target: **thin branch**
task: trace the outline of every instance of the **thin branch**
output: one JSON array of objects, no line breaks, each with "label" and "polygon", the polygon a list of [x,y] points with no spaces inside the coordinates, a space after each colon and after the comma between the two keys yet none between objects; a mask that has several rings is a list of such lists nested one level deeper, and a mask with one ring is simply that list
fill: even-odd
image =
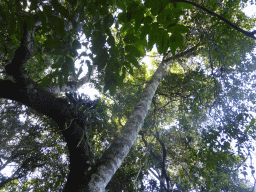
[{"label": "thin branch", "polygon": [[246,31],[240,28],[222,16],[200,5],[193,2],[192,2],[185,0],[171,0],[170,2],[176,3],[174,2],[182,2],[187,3],[193,5],[198,8],[205,11],[210,14],[218,18],[226,23],[234,29],[237,30],[237,31],[242,33],[248,37],[252,38],[256,40],[255,33],[256,35],[256,30],[252,31],[253,32]]}]

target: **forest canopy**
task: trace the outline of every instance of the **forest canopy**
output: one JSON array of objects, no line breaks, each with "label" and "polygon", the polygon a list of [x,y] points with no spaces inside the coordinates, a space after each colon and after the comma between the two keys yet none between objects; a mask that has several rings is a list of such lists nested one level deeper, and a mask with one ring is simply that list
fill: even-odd
[{"label": "forest canopy", "polygon": [[[17,1],[1,0],[0,5],[0,130],[0,191],[91,191],[130,191],[159,191],[163,192],[206,191],[255,191],[256,184],[254,159],[256,134],[255,97],[256,61],[255,48],[256,30],[254,30],[256,19],[245,15],[242,9],[256,1],[220,0],[144,0],[86,0],[25,0]],[[96,99],[89,97],[91,91],[83,88],[88,85],[100,92]],[[11,167],[12,172],[7,175],[5,170]],[[82,94],[78,90],[84,89]]]}]

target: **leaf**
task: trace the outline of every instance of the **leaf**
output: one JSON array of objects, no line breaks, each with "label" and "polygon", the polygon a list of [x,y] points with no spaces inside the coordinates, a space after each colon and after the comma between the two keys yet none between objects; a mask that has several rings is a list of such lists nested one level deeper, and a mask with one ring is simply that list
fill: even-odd
[{"label": "leaf", "polygon": [[121,13],[119,13],[118,17],[118,21],[122,23],[126,23],[127,21],[127,13],[125,11]]},{"label": "leaf", "polygon": [[246,129],[244,131],[245,134],[247,134],[250,128],[250,126],[246,126]]},{"label": "leaf", "polygon": [[186,9],[192,9],[193,7],[194,6],[188,3],[179,2],[179,4],[178,2],[179,7]]},{"label": "leaf", "polygon": [[9,26],[8,31],[9,35],[15,34],[16,26],[16,22],[15,18],[11,17],[9,21]]},{"label": "leaf", "polygon": [[58,83],[60,90],[62,88],[63,82],[63,77],[61,72],[59,72],[58,75]]},{"label": "leaf", "polygon": [[77,79],[83,71],[82,67],[81,65],[76,75]]},{"label": "leaf", "polygon": [[151,17],[150,16],[146,16],[143,22],[144,24],[144,26],[150,27],[153,21]]},{"label": "leaf", "polygon": [[51,6],[47,5],[46,5],[44,6],[43,7],[43,11],[47,17],[53,16],[52,15],[52,10]]},{"label": "leaf", "polygon": [[147,35],[150,29],[150,27],[149,26],[145,26],[145,25],[141,27],[140,38],[140,40],[146,39],[146,35]]},{"label": "leaf", "polygon": [[[165,53],[167,50],[167,44],[164,42],[167,41],[167,43],[169,38],[166,31],[160,28],[158,28],[156,38],[156,45],[157,49],[160,54]],[[167,39],[166,37],[167,34]]]},{"label": "leaf", "polygon": [[55,184],[55,188],[58,188],[61,183],[62,180],[57,180]]},{"label": "leaf", "polygon": [[64,36],[65,32],[66,32],[65,29],[64,24],[64,20],[60,18],[55,16],[51,16],[49,19],[51,23],[51,26],[53,26],[54,30],[59,34],[57,35]]},{"label": "leaf", "polygon": [[139,27],[140,27],[143,22],[144,18],[144,13],[141,9],[137,9],[135,15],[135,31],[137,31]]},{"label": "leaf", "polygon": [[155,16],[156,15],[160,12],[161,6],[161,1],[153,0],[145,0],[145,1],[144,5],[149,8],[151,8],[151,10],[150,10],[152,14],[153,15]]},{"label": "leaf", "polygon": [[109,35],[111,35],[110,27],[113,25],[114,21],[113,15],[109,13],[108,12],[106,16],[104,16],[103,24],[103,28],[105,32]]},{"label": "leaf", "polygon": [[189,31],[188,27],[184,26],[185,25],[176,24],[175,25],[168,28],[167,29],[168,32],[175,33],[187,33]]},{"label": "leaf", "polygon": [[105,79],[104,94],[108,89],[110,93],[112,95],[115,93],[116,89],[116,81],[113,75],[111,74],[110,73],[112,72],[108,73],[107,74],[105,78]]},{"label": "leaf", "polygon": [[125,47],[125,51],[129,54],[133,55],[135,57],[140,57],[141,55],[140,51],[134,46],[132,45],[128,45],[126,46]]},{"label": "leaf", "polygon": [[75,65],[73,59],[71,57],[67,56],[66,59],[66,63],[68,67],[70,73],[74,76],[75,74]]},{"label": "leaf", "polygon": [[77,5],[77,0],[67,0],[67,2],[73,6]]},{"label": "leaf", "polygon": [[[127,67],[125,68],[124,66],[122,70],[126,69],[126,68],[130,69],[127,71],[132,75],[134,75],[133,68],[132,68],[130,63],[129,62],[125,62],[124,65]],[[124,71],[123,72],[124,74]]]},{"label": "leaf", "polygon": [[50,84],[51,84],[53,76],[52,78],[52,74],[48,74],[48,75],[44,77],[38,86],[38,88],[42,88],[48,86]]},{"label": "leaf", "polygon": [[243,113],[241,113],[237,115],[236,119],[239,121],[241,121],[243,118]]},{"label": "leaf", "polygon": [[156,39],[158,30],[158,27],[156,23],[153,23],[151,27],[151,30],[149,31],[148,40],[148,44],[147,48],[150,50],[152,49],[154,44],[156,43]]},{"label": "leaf", "polygon": [[129,55],[126,55],[126,59],[136,67],[139,68],[140,67],[138,62],[136,58],[131,54],[127,54]]},{"label": "leaf", "polygon": [[62,74],[64,78],[64,82],[65,84],[68,80],[68,79],[70,72],[70,68],[69,64],[70,66],[70,61],[68,57],[65,57],[65,61],[62,66],[61,71]]},{"label": "leaf", "polygon": [[44,42],[44,46],[47,48],[59,48],[62,44],[62,42],[58,39],[49,38]]},{"label": "leaf", "polygon": [[98,67],[99,72],[106,66],[109,56],[106,50],[107,49],[103,49],[101,53],[101,54],[98,55],[94,58],[93,59],[94,62],[92,63],[94,63],[99,66]]},{"label": "leaf", "polygon": [[72,48],[76,50],[79,49],[81,49],[81,45],[79,41],[78,40],[74,40],[72,43]]},{"label": "leaf", "polygon": [[69,13],[68,10],[59,3],[58,0],[52,0],[52,2],[51,2],[53,7],[56,12],[60,13],[63,17],[68,18],[69,17]]},{"label": "leaf", "polygon": [[251,123],[250,121],[250,126],[254,126],[256,120],[254,119],[256,118],[252,118]]},{"label": "leaf", "polygon": [[111,47],[113,47],[115,46],[115,40],[112,34],[108,37],[107,42]]},{"label": "leaf", "polygon": [[36,10],[37,6],[37,0],[31,0],[30,9],[31,10]]},{"label": "leaf", "polygon": [[137,42],[140,40],[132,34],[129,33],[128,32],[124,38],[124,42],[128,44],[132,44]]},{"label": "leaf", "polygon": [[171,49],[171,52],[174,56],[175,54],[175,52],[178,47],[182,47],[183,45],[183,37],[182,35],[178,33],[173,33],[175,34],[172,34],[170,38],[169,45]]},{"label": "leaf", "polygon": [[22,0],[23,8],[24,9],[28,8],[27,7],[27,0]]},{"label": "leaf", "polygon": [[37,15],[38,15],[39,18],[42,23],[42,31],[45,32],[47,28],[47,20],[46,16],[42,11],[38,11]]}]

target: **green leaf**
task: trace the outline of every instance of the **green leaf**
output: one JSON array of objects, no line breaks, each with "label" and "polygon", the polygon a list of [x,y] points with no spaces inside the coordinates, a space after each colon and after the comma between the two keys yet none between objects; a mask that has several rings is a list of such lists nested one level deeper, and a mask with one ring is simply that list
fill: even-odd
[{"label": "green leaf", "polygon": [[59,72],[58,75],[58,81],[59,87],[61,90],[63,83],[63,77],[61,72]]},{"label": "green leaf", "polygon": [[74,40],[72,43],[72,48],[76,50],[79,49],[81,49],[81,45],[79,41],[78,40]]},{"label": "green leaf", "polygon": [[254,119],[256,118],[252,118],[251,123],[250,121],[250,126],[254,126],[256,120]]},{"label": "green leaf", "polygon": [[124,38],[124,42],[128,44],[132,44],[137,42],[140,40],[132,34],[129,33],[128,32]]},{"label": "green leaf", "polygon": [[24,9],[28,8],[27,7],[27,0],[22,0],[23,8]]},{"label": "green leaf", "polygon": [[39,18],[42,23],[42,31],[45,32],[47,28],[47,20],[46,16],[42,11],[38,11],[37,15],[38,15]]},{"label": "green leaf", "polygon": [[105,78],[105,82],[104,91],[105,93],[108,89],[110,93],[112,95],[115,93],[116,89],[116,81],[113,75],[108,73]]},{"label": "green leaf", "polygon": [[52,7],[48,5],[44,5],[46,6],[43,6],[43,11],[46,15],[48,17],[52,16]]},{"label": "green leaf", "polygon": [[237,115],[236,119],[239,121],[241,121],[243,118],[243,114],[241,113]]},{"label": "green leaf", "polygon": [[146,35],[147,35],[150,29],[150,27],[149,26],[145,26],[145,25],[141,27],[140,38],[140,40],[142,40],[146,39]]},{"label": "green leaf", "polygon": [[36,10],[37,6],[37,0],[32,0],[29,2],[31,2],[30,6],[30,10]]},{"label": "green leaf", "polygon": [[49,38],[44,42],[44,46],[47,48],[59,48],[62,44],[62,42],[58,39]]},{"label": "green leaf", "polygon": [[68,80],[68,79],[70,72],[70,58],[69,57],[65,57],[65,61],[62,66],[61,71],[62,74],[64,78],[64,82],[65,84]]},{"label": "green leaf", "polygon": [[151,17],[150,16],[146,16],[143,22],[144,24],[144,26],[150,27],[153,21]]},{"label": "green leaf", "polygon": [[154,44],[156,43],[156,39],[158,31],[158,25],[155,23],[153,23],[151,27],[151,30],[149,31],[148,44],[148,49],[150,50],[152,49]]},{"label": "green leaf", "polygon": [[192,9],[193,7],[194,6],[188,3],[179,2],[179,4],[178,2],[179,7],[186,9]]},{"label": "green leaf", "polygon": [[82,67],[81,65],[76,75],[77,79],[83,71]]},{"label": "green leaf", "polygon": [[107,42],[111,47],[113,47],[115,46],[115,40],[112,34],[108,37]]},{"label": "green leaf", "polygon": [[169,47],[170,46],[172,54],[175,55],[175,52],[178,47],[180,47],[180,49],[183,45],[183,36],[179,33],[173,33],[170,38],[169,45],[170,43]]},{"label": "green leaf", "polygon": [[137,30],[141,25],[143,22],[144,18],[144,14],[143,10],[139,9],[137,9],[135,15],[135,31],[137,31]]},{"label": "green leaf", "polygon": [[90,62],[90,60],[86,60],[86,63],[88,67],[91,65]]},{"label": "green leaf", "polygon": [[107,14],[104,18],[103,23],[103,28],[105,32],[109,35],[111,35],[110,27],[111,27],[114,22],[114,19],[112,14],[108,13]]},{"label": "green leaf", "polygon": [[9,35],[15,34],[16,26],[16,22],[15,18],[11,17],[9,21],[9,25],[8,30]]},{"label": "green leaf", "polygon": [[109,56],[107,52],[103,50],[101,54],[97,55],[96,58],[93,58],[94,63],[97,65],[98,65],[98,70],[101,71],[106,66],[107,62]]},{"label": "green leaf", "polygon": [[175,52],[178,47],[177,43],[176,42],[175,35],[172,35],[170,38],[170,42],[169,40],[172,55],[175,56]]},{"label": "green leaf", "polygon": [[140,67],[138,61],[132,54],[128,54],[127,56],[126,54],[126,59],[136,67],[139,68]]},{"label": "green leaf", "polygon": [[52,2],[51,2],[53,7],[55,11],[61,14],[61,16],[65,17],[66,18],[70,17],[69,16],[69,14],[68,10],[59,3],[58,0],[52,0]]},{"label": "green leaf", "polygon": [[122,23],[126,23],[127,21],[127,13],[125,11],[121,13],[119,13],[118,17],[118,21]]},{"label": "green leaf", "polygon": [[[134,75],[133,68],[132,68],[130,63],[129,62],[125,62],[124,65],[129,69],[128,72],[132,75]],[[127,68],[123,67],[123,69],[122,69],[124,74],[125,74],[124,70]]]},{"label": "green leaf", "polygon": [[67,56],[66,59],[66,63],[68,67],[70,73],[74,76],[75,74],[75,65],[73,59],[71,57]]},{"label": "green leaf", "polygon": [[55,188],[58,188],[61,183],[62,180],[57,180],[55,184]]},{"label": "green leaf", "polygon": [[169,39],[169,36],[168,36],[166,31],[161,28],[158,28],[156,38],[156,45],[157,49],[160,54],[165,53],[168,47],[167,48],[167,43]]},{"label": "green leaf", "polygon": [[116,91],[116,85],[112,84],[110,84],[109,89],[110,95],[114,95]]},{"label": "green leaf", "polygon": [[145,1],[144,5],[149,8],[151,8],[151,12],[153,16],[154,14],[154,16],[158,14],[160,9],[161,9],[161,1],[151,0],[145,0]]},{"label": "green leaf", "polygon": [[67,2],[73,6],[77,5],[77,0],[67,0]]},{"label": "green leaf", "polygon": [[245,134],[247,134],[250,128],[250,126],[246,126],[246,129],[244,131]]},{"label": "green leaf", "polygon": [[185,25],[176,24],[175,25],[168,28],[167,27],[168,32],[175,33],[187,33],[189,31],[188,27],[184,26]]},{"label": "green leaf", "polygon": [[128,45],[126,46],[125,47],[125,51],[129,54],[133,55],[135,57],[140,57],[141,55],[140,51],[134,46],[132,45]]},{"label": "green leaf", "polygon": [[47,86],[51,84],[53,76],[52,78],[52,74],[48,74],[48,75],[44,77],[38,86],[38,88],[42,88]]},{"label": "green leaf", "polygon": [[50,20],[51,24],[51,27],[52,25],[54,29],[58,34],[60,36],[64,36],[65,32],[66,32],[64,26],[64,20],[60,18],[55,16],[51,16],[49,20]]}]

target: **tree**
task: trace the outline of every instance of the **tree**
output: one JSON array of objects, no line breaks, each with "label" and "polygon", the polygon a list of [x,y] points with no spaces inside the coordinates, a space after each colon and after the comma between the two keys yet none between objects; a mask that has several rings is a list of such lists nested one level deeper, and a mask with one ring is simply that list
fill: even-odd
[{"label": "tree", "polygon": [[[3,187],[7,182],[13,182],[13,186],[17,185],[16,179],[25,178],[29,171],[45,166],[49,158],[40,149],[44,146],[56,148],[57,154],[50,149],[49,153],[56,157],[65,152],[65,148],[50,142],[48,137],[43,135],[42,129],[51,130],[52,137],[62,138],[66,141],[69,157],[69,172],[63,191],[102,191],[108,186],[111,190],[111,180],[123,161],[130,151],[130,159],[139,146],[132,147],[139,135],[152,156],[151,163],[159,171],[160,191],[175,189],[182,191],[194,188],[209,190],[211,183],[207,173],[225,176],[231,177],[232,169],[245,159],[232,153],[226,143],[220,144],[221,150],[216,150],[216,146],[208,148],[205,141],[211,140],[211,144],[217,141],[218,133],[213,126],[206,130],[213,133],[210,139],[204,131],[198,130],[194,127],[204,120],[200,117],[216,100],[224,89],[219,77],[245,60],[245,55],[252,51],[256,31],[248,31],[253,25],[254,20],[246,17],[239,8],[248,1],[217,1],[212,0],[200,3],[180,0],[144,1],[88,1],[72,0],[62,1],[54,0],[41,2],[33,0],[29,1],[14,2],[4,1],[0,3],[2,25],[1,32],[1,74],[0,86],[2,90],[0,96],[27,106],[25,110],[20,107],[9,111],[5,121],[16,122],[16,125],[7,125],[11,134],[3,133],[2,141],[18,137],[14,152],[8,155],[7,146],[1,158],[21,164],[12,178],[1,177]],[[180,158],[175,158],[182,168],[178,170],[180,175],[186,175],[186,182],[180,183],[171,181],[179,177],[171,178],[167,168],[167,154],[175,154],[178,150],[171,151],[172,146],[168,141],[166,135],[178,144],[182,144],[179,150],[190,149],[184,155],[186,160],[182,164]],[[87,96],[69,93],[91,80],[98,89],[114,101],[113,105],[107,100],[92,101]],[[161,62],[155,64],[156,69],[152,75],[139,60],[155,45],[162,58]],[[16,136],[14,128],[21,123],[17,118],[19,113],[36,114],[44,126],[35,126],[25,125]],[[65,182],[65,171],[66,163],[64,159],[61,163],[62,167],[49,171],[53,173],[52,181],[44,184],[45,189],[57,189],[61,182]],[[129,175],[129,181],[141,167],[127,169],[132,165],[125,161],[124,169],[119,169]],[[169,124],[175,119],[180,123],[178,127],[168,131],[159,130],[161,123]],[[88,74],[81,78],[82,67],[76,69],[74,63],[75,59],[82,59],[80,63],[88,65]],[[204,59],[205,70],[202,70],[191,61],[196,55]],[[28,189],[30,185],[40,187],[40,181],[34,180],[23,185]],[[211,167],[208,158],[218,154],[218,160]],[[123,83],[133,84],[130,94],[122,94],[125,90],[130,91]],[[224,172],[213,167],[222,161]],[[2,100],[8,109],[19,104],[12,105],[6,100]],[[148,158],[144,153],[140,153],[141,163]],[[78,54],[77,49],[81,49],[81,44],[88,50]],[[144,172],[139,172],[137,179],[142,182]],[[229,185],[222,184],[218,189],[227,190]],[[194,176],[198,170],[205,180],[200,180],[200,176]],[[47,163],[53,167],[60,165],[55,162]],[[92,77],[97,67],[98,78]],[[78,41],[82,35],[86,35],[83,42]],[[177,113],[167,107],[170,103]],[[206,151],[206,157],[197,155]],[[152,182],[151,189],[159,187]],[[229,157],[235,160],[228,165]],[[134,187],[130,182],[126,189]],[[128,110],[129,114],[123,113],[122,109]],[[142,167],[145,174],[148,167]],[[35,150],[42,155],[34,155]],[[200,161],[203,165],[194,165]],[[22,135],[25,131],[30,136]],[[145,186],[141,182],[140,189]],[[208,69],[210,75],[205,74]],[[34,146],[33,150],[27,146]],[[136,104],[132,99],[137,99]],[[3,126],[7,126],[3,120]]]}]

